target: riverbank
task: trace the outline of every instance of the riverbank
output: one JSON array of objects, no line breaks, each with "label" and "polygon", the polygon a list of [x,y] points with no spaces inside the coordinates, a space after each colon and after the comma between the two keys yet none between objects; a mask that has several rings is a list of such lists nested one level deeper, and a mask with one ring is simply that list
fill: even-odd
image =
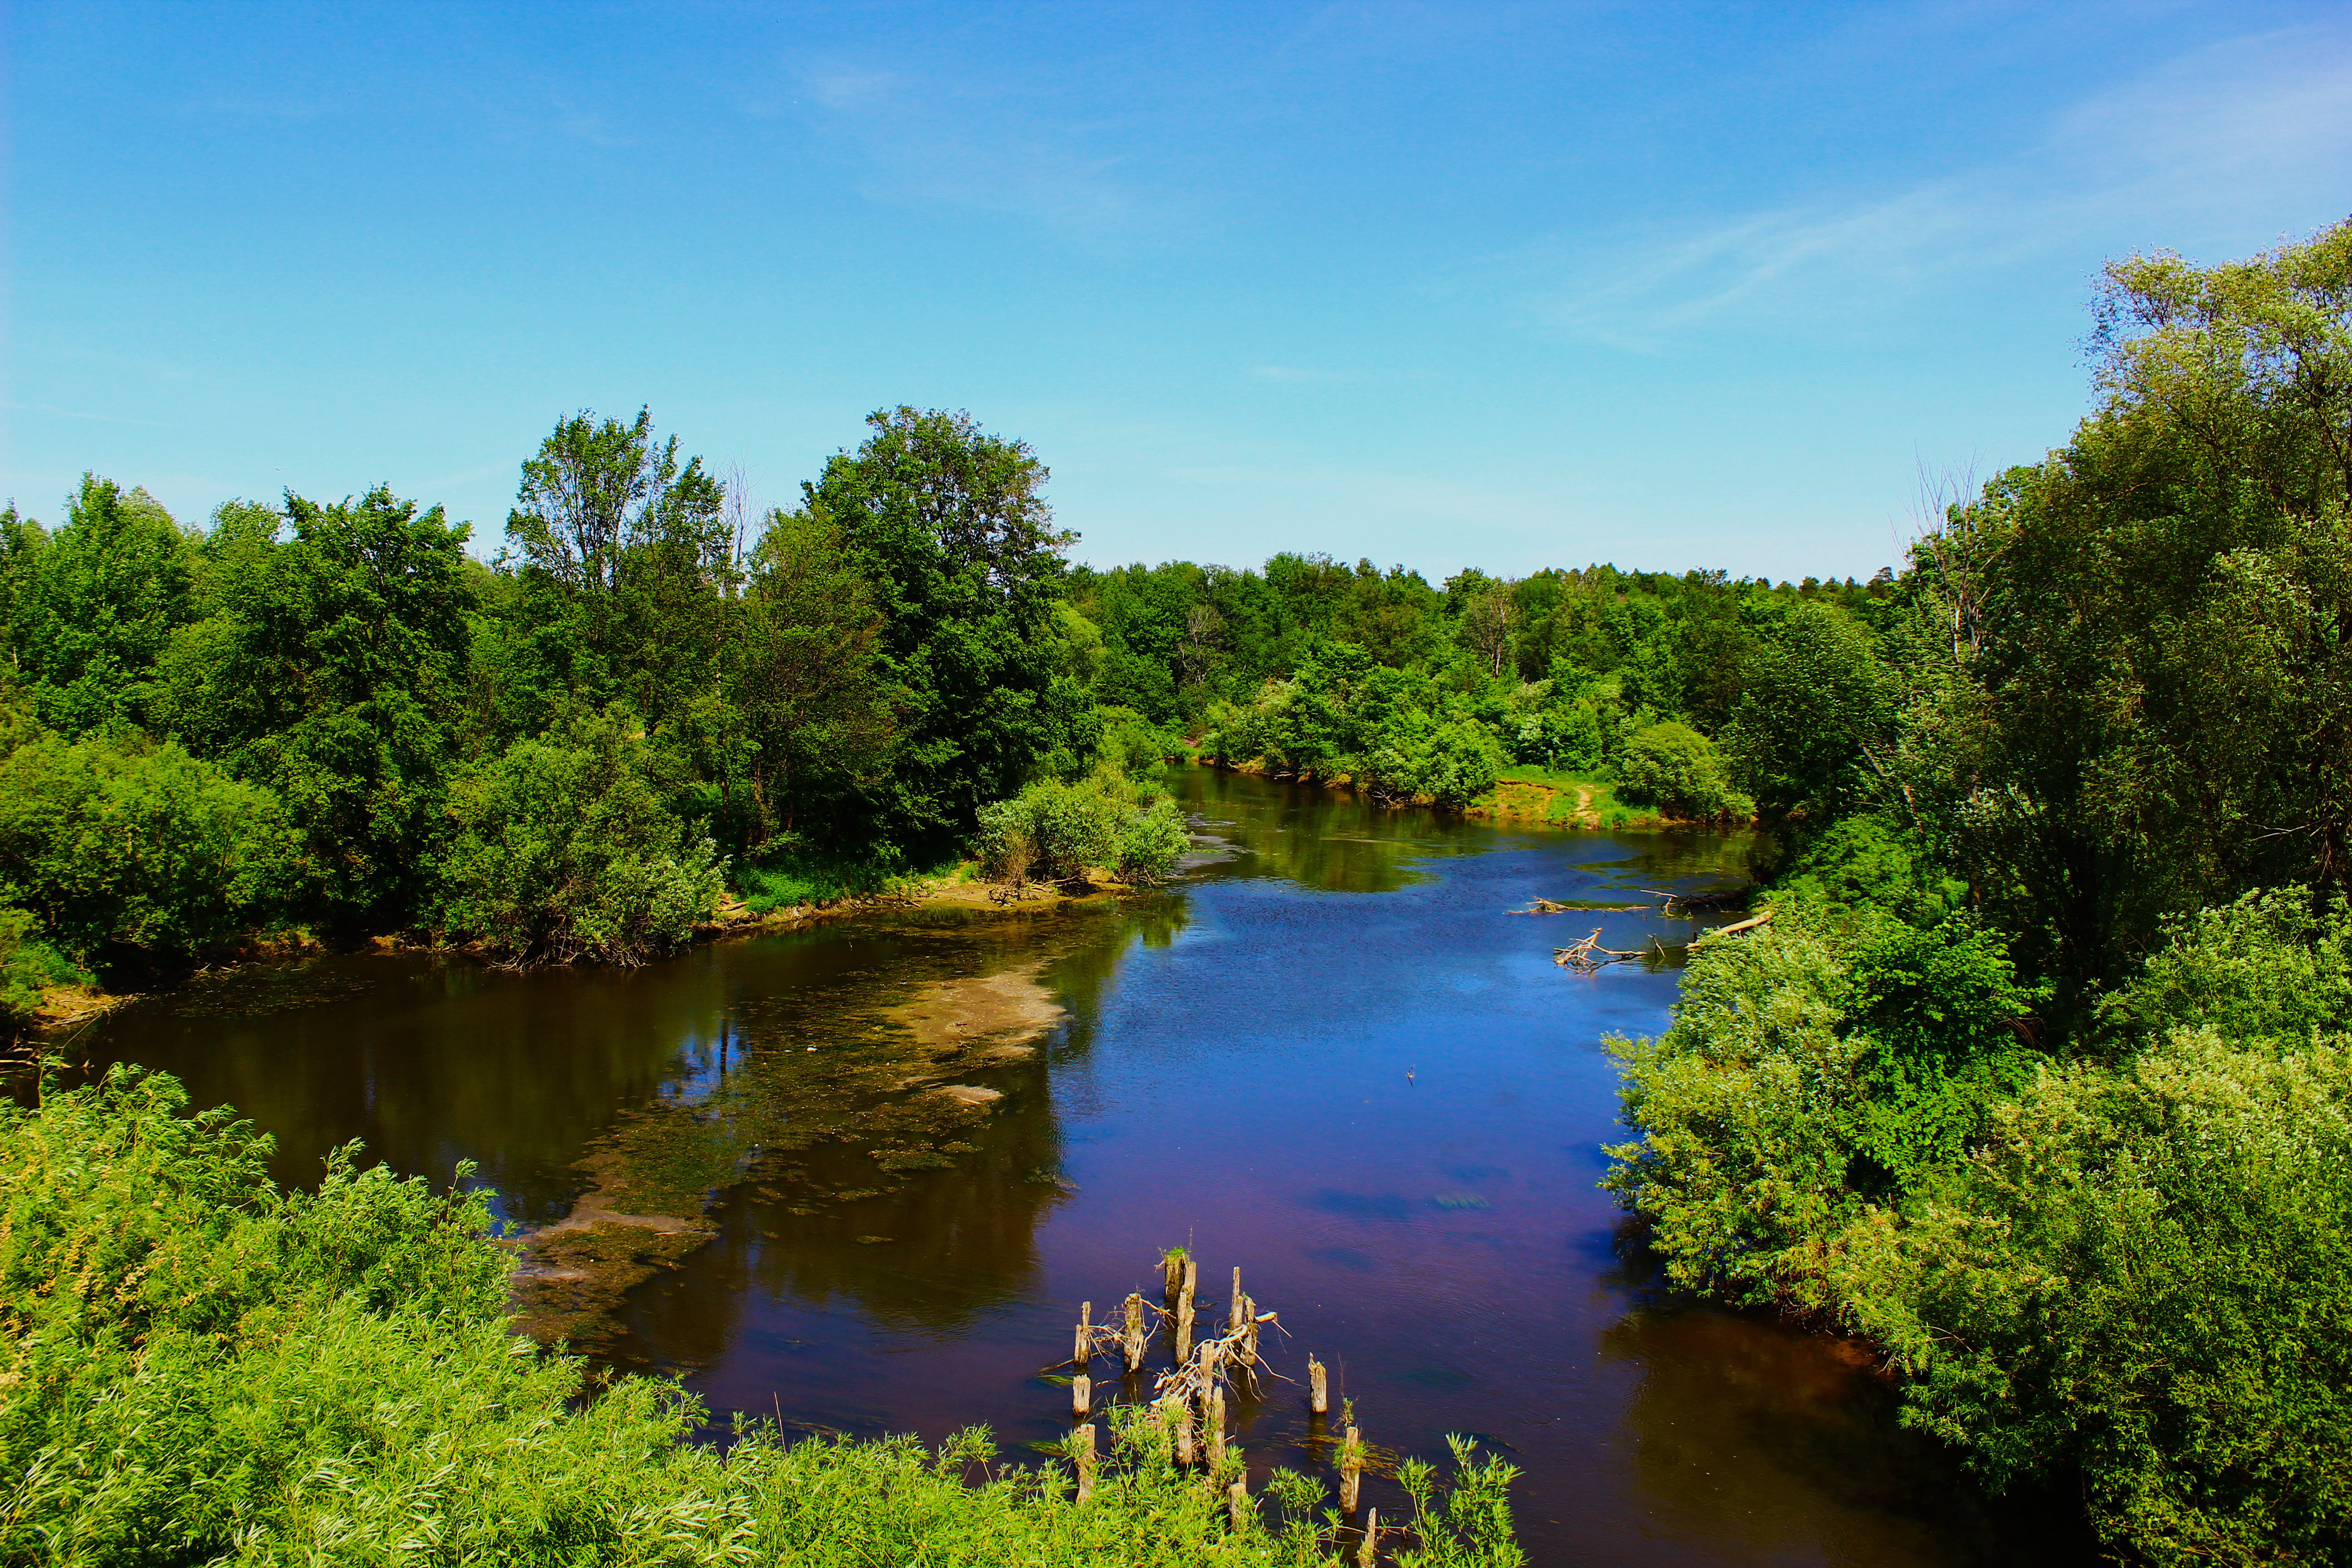
[{"label": "riverbank", "polygon": [[[1374,1525],[1327,1520],[1320,1479],[1254,1489],[1241,1450],[1214,1444],[1205,1468],[1172,1452],[1169,1430],[1131,1406],[1054,1445],[1058,1462],[1004,1466],[984,1430],[968,1427],[932,1450],[915,1439],[790,1441],[780,1421],[739,1415],[725,1445],[697,1441],[706,1414],[697,1401],[654,1379],[593,1380],[578,1359],[541,1353],[506,1331],[505,1261],[480,1236],[488,1217],[481,1195],[436,1197],[425,1182],[340,1164],[313,1190],[285,1190],[260,1173],[266,1142],[233,1113],[193,1117],[170,1075],[131,1073],[0,1112],[0,1152],[17,1194],[15,1224],[0,1229],[0,1266],[25,1286],[6,1304],[42,1350],[40,1371],[0,1403],[0,1458],[18,1479],[0,1521],[0,1556],[47,1560],[68,1541],[77,1560],[134,1560],[168,1542],[175,1558],[370,1561],[414,1558],[427,1542],[440,1560],[509,1563],[790,1562],[809,1568],[923,1559],[973,1563],[1340,1563]],[[1464,1456],[1442,1489],[1449,1505],[1404,1520],[1432,1568],[1519,1568],[1507,1497],[1514,1468]]]},{"label": "riverbank", "polygon": [[[1491,789],[1471,801],[1459,816],[1517,827],[1535,826],[1582,831],[1647,830],[1752,826],[1752,821],[1692,820],[1676,817],[1652,806],[1633,805],[1618,799],[1612,781],[1516,765],[1500,775]],[[1232,763],[1199,756],[1196,764],[1255,777],[1342,792],[1391,809],[1438,809],[1427,795],[1407,800],[1384,798],[1362,787],[1353,773],[1305,772],[1294,774],[1275,773],[1261,762]]]}]

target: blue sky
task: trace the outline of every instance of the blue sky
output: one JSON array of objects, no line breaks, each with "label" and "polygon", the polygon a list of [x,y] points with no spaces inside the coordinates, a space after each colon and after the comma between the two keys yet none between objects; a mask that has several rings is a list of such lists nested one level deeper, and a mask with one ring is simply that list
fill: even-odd
[{"label": "blue sky", "polygon": [[2215,261],[2305,236],[2352,212],[2352,11],[2339,5],[1553,5],[100,6],[17,3],[5,25],[5,307],[0,492],[47,521],[82,469],[143,485],[192,521],[228,497],[343,496],[381,481],[477,522],[478,548],[494,549],[521,460],[566,410],[653,414],[762,505],[782,501],[882,404],[957,406],[1038,449],[1079,560],[1191,559],[1249,565],[1285,547],[1444,573],[1587,563],[1772,575],[1866,574],[1895,559],[1929,484],[2038,458],[2085,411],[2087,302],[2106,258],[2158,247]]}]

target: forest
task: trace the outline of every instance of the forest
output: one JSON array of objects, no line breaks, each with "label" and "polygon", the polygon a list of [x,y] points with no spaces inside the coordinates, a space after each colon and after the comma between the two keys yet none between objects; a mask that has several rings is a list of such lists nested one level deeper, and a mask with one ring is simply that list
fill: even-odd
[{"label": "forest", "polygon": [[901,408],[873,415],[868,440],[830,459],[794,509],[751,520],[733,489],[650,421],[566,416],[526,463],[499,552],[484,562],[467,525],[381,487],[352,499],[225,502],[201,529],[183,526],[142,490],[89,475],[53,526],[0,511],[0,1005],[21,1024],[49,985],[139,988],[225,956],[387,936],[470,948],[501,962],[637,962],[682,944],[726,898],[757,910],[867,892],[972,853],[999,874],[1106,867],[1131,879],[1160,876],[1186,845],[1181,821],[1150,783],[1165,759],[1188,752],[1460,810],[1514,766],[1613,780],[1627,796],[1688,818],[1743,816],[1796,787],[1787,771],[1836,765],[1788,749],[1837,743],[1791,718],[1825,663],[1851,685],[1895,600],[1893,582],[1773,584],[1585,567],[1506,582],[1468,568],[1434,587],[1416,573],[1285,553],[1251,571],[1175,563],[1101,571],[1067,564],[1034,454],[957,414]]},{"label": "forest", "polygon": [[[1796,584],[1586,568],[1444,578],[1286,552],[1259,566],[1070,566],[1035,455],[959,414],[896,408],[765,519],[649,420],[567,416],[525,464],[503,551],[485,562],[466,525],[381,488],[345,500],[231,501],[192,529],[138,489],[89,477],[52,527],[6,512],[0,560],[0,953],[17,1018],[58,984],[141,984],[227,954],[396,933],[517,962],[636,962],[685,942],[725,898],[759,907],[874,889],[972,856],[1001,875],[1090,865],[1160,877],[1185,842],[1155,772],[1188,754],[1447,810],[1472,806],[1507,773],[1599,782],[1669,816],[1752,832],[1759,925],[1696,942],[1670,1029],[1619,1042],[1626,1128],[1606,1178],[1678,1287],[1853,1335],[1885,1358],[1910,1423],[1947,1442],[1986,1486],[2074,1492],[2113,1552],[2154,1563],[2352,1562],[2352,223],[2247,261],[2203,268],[2159,252],[2107,269],[2093,330],[2095,406],[2063,446],[1943,505],[1898,573]],[[9,1121],[25,1169],[0,1235],[12,1294],[89,1259],[89,1292],[40,1295],[38,1396],[11,1391],[9,1468],[96,1520],[102,1477],[68,1474],[53,1439],[94,1409],[130,1332],[98,1299],[179,1289],[104,1237],[113,1212],[168,1215],[201,1189],[244,1193],[186,1244],[278,1257],[310,1334],[380,1335],[352,1284],[420,1269],[446,1281],[399,1310],[473,1390],[538,1373],[467,1335],[496,1312],[439,1199],[349,1171],[314,1197],[261,1194],[232,1133],[121,1079]],[[661,1452],[685,1419],[645,1393],[561,1418],[584,1453]],[[260,1305],[171,1306],[192,1379],[222,1377],[203,1337]],[[1458,1550],[1499,1563],[1499,1481],[1471,1478]],[[769,1507],[713,1472],[625,1505]],[[42,1121],[138,1155],[68,1170],[43,1153]],[[328,1230],[357,1227],[375,1248],[314,1256]],[[527,1406],[552,1413],[571,1390],[552,1371]],[[751,1444],[745,1466],[816,1464]]]}]

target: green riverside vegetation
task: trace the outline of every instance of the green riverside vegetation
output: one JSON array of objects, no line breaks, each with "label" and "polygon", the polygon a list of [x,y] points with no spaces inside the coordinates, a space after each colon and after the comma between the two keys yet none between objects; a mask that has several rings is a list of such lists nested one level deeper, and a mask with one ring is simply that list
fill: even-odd
[{"label": "green riverside vegetation", "polygon": [[[1629,1132],[1607,1177],[1680,1286],[1848,1331],[1884,1351],[1912,1422],[1947,1440],[1987,1484],[2071,1487],[2116,1552],[2156,1563],[2352,1562],[2352,224],[2242,264],[2202,269],[2158,254],[2111,268],[2094,334],[2100,405],[2064,447],[1953,500],[1897,574],[1794,584],[1563,567],[1509,581],[1280,553],[1260,566],[1069,567],[1034,454],[954,413],[896,408],[764,520],[650,422],[566,416],[525,465],[501,554],[479,561],[467,526],[382,489],[345,500],[228,501],[194,530],[137,489],[88,476],[54,527],[0,512],[0,1017],[22,1025],[54,987],[142,985],[237,952],[399,933],[514,962],[642,962],[686,942],[730,892],[759,910],[869,892],[965,855],[1000,879],[1164,876],[1187,840],[1157,771],[1179,752],[1451,810],[1473,807],[1509,778],[1589,794],[1591,812],[1754,825],[1765,923],[1697,944],[1670,1029],[1619,1051]],[[132,1074],[5,1113],[0,1257],[13,1360],[0,1373],[6,1554],[29,1560],[896,1561],[917,1538],[940,1561],[1313,1561],[1307,1492],[1237,1532],[1133,1430],[1089,1512],[1046,1469],[966,1486],[978,1447],[683,1442],[698,1415],[671,1389],[625,1381],[580,1402],[581,1371],[503,1334],[504,1266],[478,1207],[343,1162],[314,1194],[271,1190],[248,1132]],[[1468,1461],[1412,1539],[1426,1563],[1509,1563],[1503,1468]]]},{"label": "green riverside vegetation", "polygon": [[[985,1432],[971,1430],[930,1453],[910,1440],[784,1442],[772,1425],[745,1423],[724,1447],[689,1441],[702,1413],[670,1384],[625,1377],[583,1399],[583,1367],[507,1332],[507,1256],[480,1236],[490,1217],[481,1195],[448,1197],[340,1156],[315,1193],[278,1190],[264,1173],[265,1143],[221,1110],[191,1116],[169,1078],[120,1069],[104,1083],[0,1112],[0,1270],[9,1354],[0,1394],[0,1558],[20,1563],[851,1564],[1336,1563],[1323,1484],[1282,1473],[1234,1520],[1223,1489],[1239,1472],[1237,1449],[1216,1479],[1175,1468],[1165,1433],[1126,1406],[1089,1499],[1076,1502],[1069,1462],[998,1468]],[[1450,1486],[1421,1464],[1398,1471],[1418,1510],[1385,1548],[1421,1568],[1518,1568],[1505,1496],[1512,1468],[1458,1448]]]},{"label": "green riverside vegetation", "polygon": [[2074,1488],[2115,1551],[2148,1563],[2344,1563],[2352,1549],[2352,224],[2245,263],[2201,269],[2160,254],[2110,268],[2095,334],[2101,404],[2067,446],[1960,499],[1917,544],[1872,641],[1827,636],[1775,656],[1790,704],[1741,782],[1776,807],[1769,925],[1698,944],[1669,1031],[1619,1045],[1633,1140],[1616,1150],[1610,1184],[1641,1215],[1676,1282],[1736,1300],[1805,1311],[1880,1345],[1902,1380],[1906,1419],[1950,1441],[1995,1488],[2031,1479]]}]

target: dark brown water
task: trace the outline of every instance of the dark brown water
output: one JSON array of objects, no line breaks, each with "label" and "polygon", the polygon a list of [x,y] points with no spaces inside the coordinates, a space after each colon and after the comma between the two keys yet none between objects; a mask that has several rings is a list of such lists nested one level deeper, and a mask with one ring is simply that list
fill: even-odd
[{"label": "dark brown water", "polygon": [[[93,1060],[135,1059],[179,1073],[199,1103],[231,1102],[278,1137],[281,1178],[313,1180],[324,1151],[353,1137],[400,1170],[443,1177],[469,1160],[518,1226],[560,1217],[583,1188],[583,1154],[622,1148],[712,1198],[713,1242],[627,1295],[599,1353],[620,1365],[680,1371],[716,1411],[750,1410],[808,1428],[940,1435],[978,1420],[1012,1448],[1066,1432],[1066,1391],[1048,1381],[1082,1300],[1102,1319],[1130,1289],[1156,1299],[1158,1249],[1184,1241],[1201,1257],[1207,1312],[1221,1313],[1230,1266],[1290,1331],[1275,1363],[1296,1376],[1307,1349],[1329,1363],[1372,1442],[1441,1459],[1446,1431],[1471,1432],[1527,1471],[1517,1493],[1523,1538],[1538,1563],[1952,1565],[2084,1560],[2066,1531],[1974,1500],[1941,1456],[1896,1430],[1885,1392],[1833,1342],[1665,1296],[1596,1182],[1619,1128],[1604,1036],[1662,1027],[1679,978],[1671,963],[1580,976],[1551,963],[1551,949],[1603,923],[1611,948],[1685,941],[1696,926],[1642,914],[1509,916],[1537,896],[1607,901],[1642,888],[1694,889],[1737,879],[1746,847],[1722,836],[1514,834],[1202,771],[1176,781],[1217,849],[1159,897],[1021,918],[908,914],[709,947],[642,972],[508,974],[420,957],[338,958],[231,976],[114,1016],[85,1043]],[[863,1150],[830,1144],[795,1153],[796,1188],[740,1179],[797,1118],[822,1069],[877,1047],[873,1014],[924,983],[1043,963],[1042,980],[1070,1011],[1035,1055],[967,1079],[1004,1093],[950,1167],[877,1176]],[[1303,1399],[1280,1384],[1241,1417],[1257,1463],[1312,1464]],[[812,1204],[810,1184],[877,1194]]]}]

